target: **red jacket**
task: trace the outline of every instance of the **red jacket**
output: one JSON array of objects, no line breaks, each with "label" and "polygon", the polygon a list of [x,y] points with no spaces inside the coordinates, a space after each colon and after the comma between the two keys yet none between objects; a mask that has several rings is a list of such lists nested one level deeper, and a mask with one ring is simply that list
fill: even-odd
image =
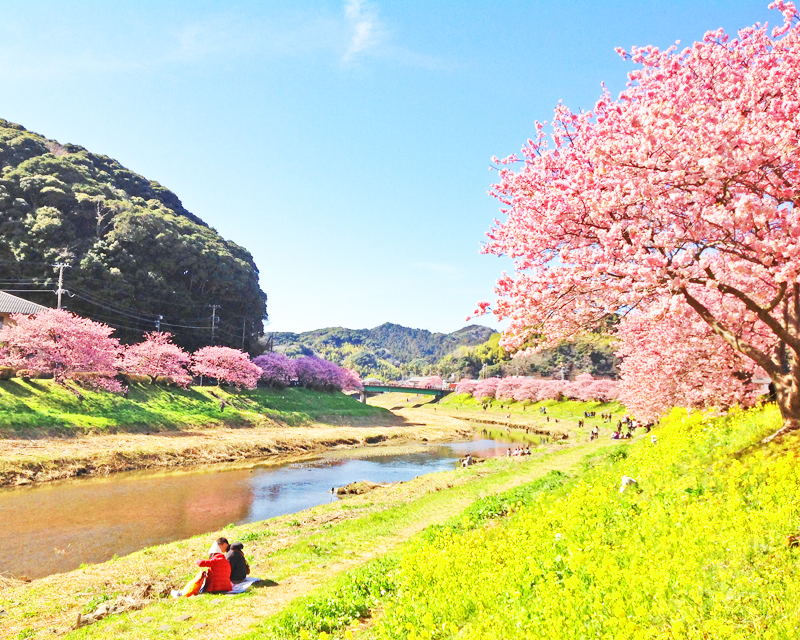
[{"label": "red jacket", "polygon": [[208,579],[205,588],[205,592],[223,592],[232,590],[232,584],[230,579],[231,571],[231,566],[229,562],[222,553],[217,553],[207,560],[201,560],[197,562],[198,566],[203,567],[209,567],[209,572]]}]

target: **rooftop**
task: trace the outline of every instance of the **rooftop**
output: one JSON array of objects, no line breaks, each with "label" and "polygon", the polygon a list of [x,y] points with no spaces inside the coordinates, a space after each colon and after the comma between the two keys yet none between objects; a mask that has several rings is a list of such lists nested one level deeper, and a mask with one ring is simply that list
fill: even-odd
[{"label": "rooftop", "polygon": [[0,291],[0,314],[10,314],[14,313],[31,314],[35,314],[47,310],[47,307],[37,304],[2,291]]}]

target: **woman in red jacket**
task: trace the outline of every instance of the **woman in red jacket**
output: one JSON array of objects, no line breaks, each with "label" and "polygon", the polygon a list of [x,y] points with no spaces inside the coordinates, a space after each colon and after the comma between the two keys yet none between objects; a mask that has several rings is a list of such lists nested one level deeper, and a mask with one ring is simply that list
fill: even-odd
[{"label": "woman in red jacket", "polygon": [[232,590],[232,584],[230,579],[231,573],[231,565],[224,555],[228,548],[228,541],[224,538],[221,538],[216,541],[221,552],[211,553],[209,560],[201,560],[197,562],[198,566],[209,568],[208,576],[204,591],[207,592],[226,592]]}]

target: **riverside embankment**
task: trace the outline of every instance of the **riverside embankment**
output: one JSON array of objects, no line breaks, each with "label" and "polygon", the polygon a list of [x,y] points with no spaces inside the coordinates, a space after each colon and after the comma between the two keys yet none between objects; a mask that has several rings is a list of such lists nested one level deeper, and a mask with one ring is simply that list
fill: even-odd
[{"label": "riverside embankment", "polygon": [[[454,517],[475,502],[557,472],[552,481],[556,484],[587,454],[608,443],[544,446],[531,457],[502,457],[468,468],[424,475],[410,481],[376,489],[368,493],[334,501],[297,513],[209,532],[205,535],[145,549],[113,560],[21,584],[11,582],[0,588],[0,607],[4,612],[1,637],[136,638],[162,638],[176,634],[188,638],[233,638],[249,630],[265,616],[278,611],[299,596],[349,570],[398,547],[421,530]],[[169,589],[180,585],[196,571],[193,562],[204,555],[210,540],[220,535],[243,541],[253,574],[266,579],[263,587],[238,597],[207,596],[176,600],[162,597]],[[75,629],[79,614],[86,617],[105,604],[120,604],[124,611],[92,624]]]},{"label": "riverside embankment", "polygon": [[[281,609],[297,597],[345,572],[393,549],[427,527],[453,518],[476,501],[525,485],[552,472],[571,471],[586,456],[612,443],[605,439],[587,444],[585,430],[576,427],[580,409],[593,409],[590,405],[563,408],[550,404],[549,413],[563,415],[560,426],[569,429],[569,440],[540,445],[532,457],[503,457],[469,468],[428,474],[406,482],[323,504],[302,512],[212,531],[214,523],[204,528],[207,534],[137,551],[123,557],[20,584],[12,580],[0,585],[0,637],[37,637],[114,638],[118,637],[161,638],[176,632],[183,637],[230,638],[246,631],[264,617]],[[220,447],[233,446],[244,437],[293,437],[297,446],[308,446],[308,439],[319,435],[319,447],[331,449],[345,431],[381,440],[366,449],[367,456],[399,456],[435,446],[422,441],[463,439],[475,433],[474,427],[458,419],[465,407],[409,405],[389,414],[396,423],[378,428],[313,424],[293,427],[219,427],[193,428],[204,438]],[[221,535],[244,541],[254,574],[269,580],[265,587],[238,598],[207,597],[176,601],[162,597],[169,589],[181,585],[195,569],[192,561],[203,556],[209,540]],[[127,451],[156,442],[185,449],[185,443],[198,436],[186,429],[150,433],[110,433],[57,438],[58,447],[75,446],[65,457],[75,459],[91,443],[96,455],[127,442]],[[200,508],[197,518],[201,522],[224,506],[235,483],[226,482],[215,467],[206,467],[203,497],[163,515],[180,519]],[[113,604],[125,610],[97,623],[74,629],[79,612],[83,617],[102,609],[103,604]],[[507,421],[509,433],[497,434],[514,444],[527,435],[522,419],[494,413],[496,418]],[[325,455],[363,460],[364,453],[347,444]],[[40,487],[57,494],[61,485],[80,488],[99,481],[79,479]],[[133,507],[139,491],[134,489],[109,501],[124,510],[127,501]],[[69,543],[46,550],[56,555],[73,553]],[[188,472],[163,474],[166,478],[200,477]],[[39,492],[36,487],[21,487],[11,493]],[[218,523],[243,521],[234,517],[224,517]],[[112,487],[121,476],[107,478]],[[42,439],[18,440],[35,444]]]},{"label": "riverside embankment", "polygon": [[382,442],[445,441],[469,436],[473,427],[454,419],[409,419],[382,408],[365,405],[340,393],[330,394],[301,389],[267,390],[233,393],[214,387],[197,387],[186,390],[145,385],[133,386],[127,397],[58,386],[48,381],[0,380],[0,486],[17,486],[87,476],[103,476],[118,472],[146,469],[169,469],[221,463],[238,463],[255,460],[278,463],[299,459],[335,448],[364,446]]}]

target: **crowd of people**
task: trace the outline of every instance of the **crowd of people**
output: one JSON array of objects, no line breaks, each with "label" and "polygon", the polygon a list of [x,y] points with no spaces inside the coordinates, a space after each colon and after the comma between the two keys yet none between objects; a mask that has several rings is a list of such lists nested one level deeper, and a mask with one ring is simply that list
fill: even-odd
[{"label": "crowd of people", "polygon": [[512,450],[513,449],[509,448],[506,453],[507,457],[524,456],[532,454],[531,449],[529,444],[527,447],[516,447]]}]

